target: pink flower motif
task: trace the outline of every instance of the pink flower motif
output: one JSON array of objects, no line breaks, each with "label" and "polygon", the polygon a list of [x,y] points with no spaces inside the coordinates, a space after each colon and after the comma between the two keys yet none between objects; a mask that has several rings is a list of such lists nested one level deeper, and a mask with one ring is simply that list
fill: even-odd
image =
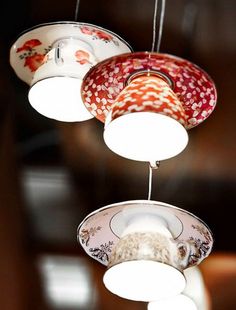
[{"label": "pink flower motif", "polygon": [[90,35],[94,34],[93,33],[93,32],[92,28],[91,28],[87,26],[84,26],[80,27],[80,28],[82,32],[82,33]]},{"label": "pink flower motif", "polygon": [[101,30],[97,30],[91,27],[85,26],[81,26],[83,27],[80,27],[82,33],[89,35],[91,35],[95,38],[96,38],[106,41],[111,41],[113,39],[112,35],[109,34]]},{"label": "pink flower motif", "polygon": [[85,64],[90,63],[89,58],[89,53],[86,52],[82,50],[77,50],[75,53],[76,61],[80,63],[81,65]]},{"label": "pink flower motif", "polygon": [[94,34],[100,39],[107,41],[111,41],[113,38],[111,35],[100,30],[96,30],[95,32],[94,30]]},{"label": "pink flower motif", "polygon": [[35,47],[42,44],[38,39],[33,39],[26,41],[21,47],[17,48],[17,51],[16,52],[18,53],[22,51],[30,51]]}]

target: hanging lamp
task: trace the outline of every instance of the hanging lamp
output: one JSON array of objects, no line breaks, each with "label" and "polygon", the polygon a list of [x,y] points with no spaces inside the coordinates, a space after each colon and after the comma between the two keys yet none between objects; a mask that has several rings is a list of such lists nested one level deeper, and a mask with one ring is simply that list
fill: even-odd
[{"label": "hanging lamp", "polygon": [[153,23],[153,36],[151,52],[139,52],[112,57],[98,64],[89,71],[84,80],[82,87],[82,94],[85,105],[90,112],[101,121],[105,123],[104,136],[105,142],[110,149],[119,155],[132,160],[152,162],[167,159],[177,155],[185,148],[188,142],[187,130],[198,125],[210,115],[216,105],[216,89],[214,83],[207,73],[192,63],[184,59],[171,55],[159,53],[162,34],[165,10],[165,0],[161,0],[158,38],[156,29],[158,6],[158,0],[155,0]]},{"label": "hanging lamp", "polygon": [[105,123],[104,136],[105,142],[110,149],[121,156],[129,159],[149,162],[155,160],[162,160],[170,158],[180,153],[186,146],[188,142],[187,130],[199,125],[212,113],[216,103],[216,88],[208,74],[192,63],[184,59],[172,55],[148,52],[137,52],[135,53],[119,55],[105,60],[92,68],[85,77],[82,86],[82,94],[84,102],[87,108],[96,118]]},{"label": "hanging lamp", "polygon": [[130,52],[131,48],[126,42],[113,32],[90,24],[75,22],[53,22],[55,23],[42,24],[28,30],[19,36],[17,40],[13,45],[10,52],[10,62],[18,77],[25,82],[30,85],[28,97],[29,101],[33,108],[43,115],[47,117],[61,121],[73,122],[86,120],[94,117],[84,106],[80,93],[81,84],[84,76],[91,67],[100,61],[112,56],[126,52]]},{"label": "hanging lamp", "polygon": [[[186,146],[188,142],[187,130],[201,124],[212,112],[216,103],[216,91],[214,83],[206,72],[187,60],[171,55],[159,53],[159,47],[155,52],[152,47],[152,52],[138,52],[130,54],[124,54],[109,58],[95,65],[85,76],[82,86],[82,95],[85,106],[96,118],[105,123],[104,140],[110,149],[121,156],[133,160],[150,162],[149,187],[148,200],[138,200],[123,202],[106,206],[93,212],[85,218],[78,228],[78,240],[87,254],[107,267],[103,280],[107,289],[118,296],[131,300],[148,302],[166,299],[177,298],[189,300],[181,295],[185,288],[186,282],[184,272],[188,267],[197,265],[210,254],[213,244],[212,234],[206,224],[194,215],[187,211],[165,203],[151,200],[151,192],[152,170],[159,167],[159,161],[173,157],[180,153]],[[162,0],[161,20],[163,21],[163,6],[164,0]],[[157,0],[155,6],[154,21],[156,14]],[[191,302],[192,309],[197,307]]]},{"label": "hanging lamp", "polygon": [[89,256],[108,267],[103,279],[105,286],[113,293],[121,297],[132,300],[150,302],[158,299],[174,297],[184,290],[186,283],[183,271],[187,268],[198,264],[210,254],[213,244],[212,233],[204,222],[189,212],[166,203],[148,200],[136,200],[108,205],[89,214],[79,226],[78,231],[78,241]]}]

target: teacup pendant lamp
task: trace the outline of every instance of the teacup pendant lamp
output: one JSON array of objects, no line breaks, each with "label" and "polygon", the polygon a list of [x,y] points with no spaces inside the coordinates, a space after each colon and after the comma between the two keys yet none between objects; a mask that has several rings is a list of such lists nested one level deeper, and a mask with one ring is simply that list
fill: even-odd
[{"label": "teacup pendant lamp", "polygon": [[131,159],[143,161],[163,160],[175,156],[184,149],[188,141],[186,130],[198,125],[210,115],[216,105],[216,91],[214,83],[204,71],[189,61],[170,55],[157,53],[143,52],[120,55],[106,60],[98,64],[89,71],[84,80],[82,87],[82,93],[84,102],[89,111],[97,118],[105,123],[104,139],[109,148],[121,156]]},{"label": "teacup pendant lamp", "polygon": [[147,161],[163,160],[174,156],[178,154],[186,147],[188,140],[188,135],[185,128],[186,122],[186,115],[182,105],[178,98],[164,79],[154,75],[150,75],[144,72],[144,75],[132,79],[128,85],[117,97],[113,107],[106,118],[104,134],[104,139],[109,148],[118,154],[129,159]]},{"label": "teacup pendant lamp", "polygon": [[208,227],[202,221],[192,214],[186,211],[161,202],[146,200],[138,200],[113,204],[100,209],[88,215],[78,228],[78,240],[88,255],[108,267],[104,277],[104,283],[108,290],[121,297],[133,300],[146,301],[152,301],[163,298],[168,298],[183,292],[186,283],[183,271],[187,268],[198,264],[210,254],[213,244],[212,235]]},{"label": "teacup pendant lamp", "polygon": [[116,55],[131,51],[129,45],[117,35],[107,30],[100,27],[88,24],[76,22],[56,22],[52,23],[39,25],[27,31],[20,36],[12,47],[10,53],[10,62],[18,77],[30,85],[29,98],[29,102],[38,112],[47,117],[58,120],[71,122],[87,120],[94,116],[85,108],[81,98],[80,90],[82,82],[84,76],[91,67],[100,61],[110,57]]}]

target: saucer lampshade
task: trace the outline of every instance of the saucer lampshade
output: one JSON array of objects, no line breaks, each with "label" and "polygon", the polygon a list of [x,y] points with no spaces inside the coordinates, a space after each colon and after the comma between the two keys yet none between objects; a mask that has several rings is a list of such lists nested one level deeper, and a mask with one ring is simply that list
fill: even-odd
[{"label": "saucer lampshade", "polygon": [[[182,209],[160,202],[148,200],[135,200],[109,205],[95,211],[87,216],[79,226],[78,231],[78,240],[87,254],[104,265],[108,267],[103,279],[105,286],[113,293],[121,297],[138,301],[154,301],[158,299],[174,297],[179,294],[184,290],[186,282],[184,274],[184,270],[190,266],[198,265],[203,259],[209,255],[213,244],[212,235],[208,228],[202,221],[192,214]],[[201,251],[201,244],[205,245],[206,253]],[[176,244],[179,247],[177,252]]]},{"label": "saucer lampshade", "polygon": [[180,153],[186,147],[188,140],[187,130],[200,124],[212,113],[216,103],[216,91],[214,83],[204,71],[189,61],[170,55],[157,53],[143,52],[119,55],[105,60],[94,66],[85,77],[82,86],[82,94],[85,105],[94,116],[105,123],[104,139],[109,148],[116,153],[126,158],[141,161],[156,161],[170,158]]},{"label": "saucer lampshade", "polygon": [[61,121],[73,122],[86,120],[94,117],[84,106],[81,96],[81,86],[83,78],[90,68],[100,61],[115,55],[132,51],[128,44],[118,36],[110,31],[94,25],[76,22],[55,22],[46,24],[39,25],[25,32],[20,36],[12,47],[10,53],[10,62],[18,77],[30,85],[28,99],[33,108],[43,115],[47,117]]}]

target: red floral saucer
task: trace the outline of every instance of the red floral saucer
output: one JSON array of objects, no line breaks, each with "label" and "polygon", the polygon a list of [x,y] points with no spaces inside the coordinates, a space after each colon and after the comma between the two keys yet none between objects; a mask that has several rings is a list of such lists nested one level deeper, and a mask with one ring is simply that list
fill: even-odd
[{"label": "red floral saucer", "polygon": [[82,94],[83,100],[87,108],[95,117],[104,122],[107,115],[116,98],[126,85],[130,77],[136,73],[149,71],[165,78],[170,84],[173,90],[182,104],[186,114],[187,120],[186,128],[189,129],[203,122],[212,112],[216,104],[217,93],[214,83],[207,73],[194,64],[184,59],[176,57],[171,55],[146,52],[140,52],[136,53],[119,55],[103,61],[94,66],[86,75],[82,87]]},{"label": "red floral saucer", "polygon": [[[51,50],[54,43],[65,38],[75,38],[90,46],[93,51],[94,55],[98,62],[105,59],[118,54],[127,53],[131,51],[130,46],[116,34],[100,27],[85,23],[73,22],[53,22],[55,23],[42,24],[28,30],[19,37],[11,48],[10,53],[10,63],[19,78],[28,84],[31,83],[34,73],[37,69],[42,64],[47,60],[45,56]],[[74,57],[81,58],[78,54]]]}]

